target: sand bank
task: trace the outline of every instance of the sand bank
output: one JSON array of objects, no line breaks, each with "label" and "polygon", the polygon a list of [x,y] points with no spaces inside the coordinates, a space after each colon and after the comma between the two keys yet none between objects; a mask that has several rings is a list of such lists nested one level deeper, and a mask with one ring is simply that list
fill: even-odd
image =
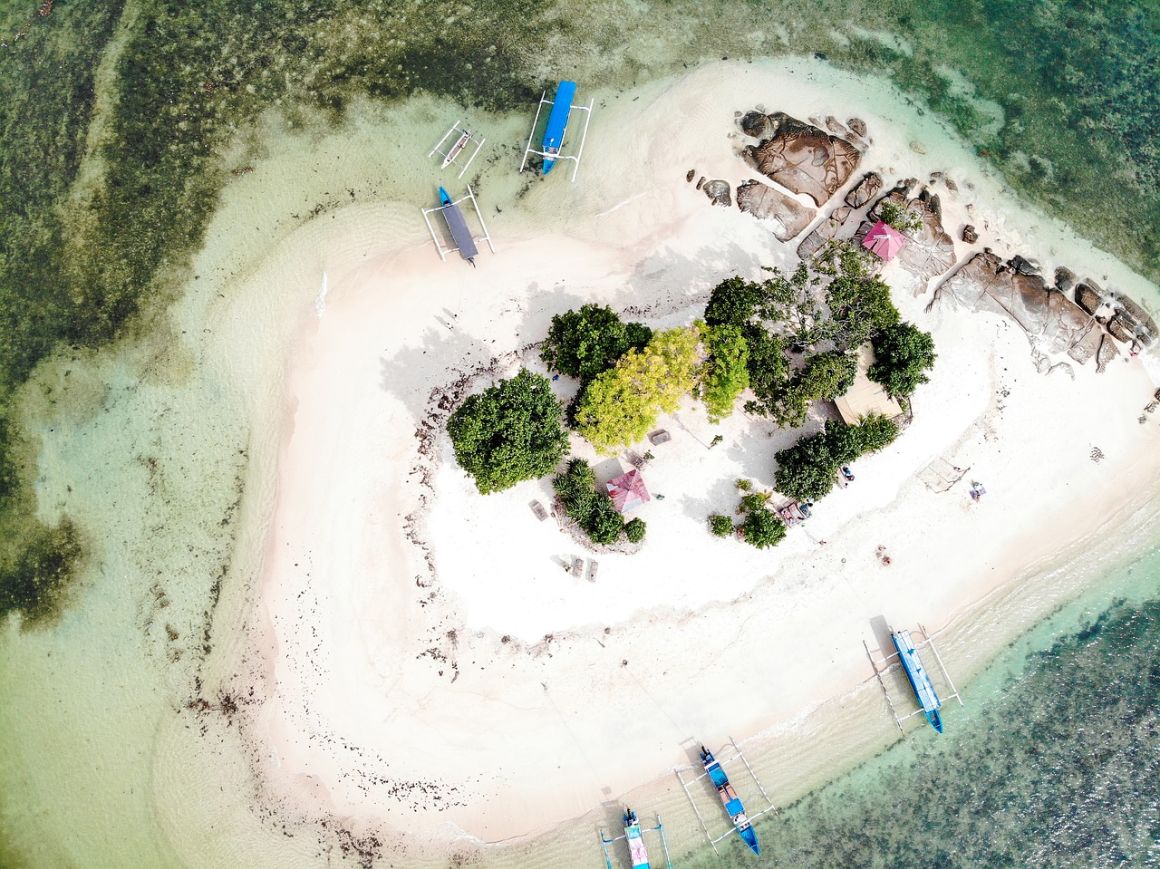
[{"label": "sand bank", "polygon": [[[652,323],[687,322],[717,279],[793,262],[790,249],[745,215],[713,207],[683,179],[686,169],[732,181],[751,177],[734,154],[733,112],[757,102],[803,117],[816,113],[864,117],[874,141],[865,165],[893,178],[950,170],[971,205],[985,243],[1050,259],[1066,248],[1069,264],[1139,294],[1139,279],[1080,245],[1062,227],[1018,207],[961,152],[908,110],[869,111],[898,101],[852,80],[815,82],[809,70],[723,64],[642,89],[636,102],[608,100],[594,120],[580,185],[552,177],[491,223],[501,254],[481,258],[479,271],[438,260],[416,232],[372,256],[330,251],[326,304],[305,293],[286,370],[276,476],[242,682],[256,689],[258,702],[247,726],[268,795],[301,814],[335,814],[364,829],[403,830],[428,843],[465,837],[493,842],[540,832],[687,761],[689,746],[781,726],[866,680],[871,618],[937,627],[971,603],[1057,554],[1062,540],[1098,540],[1143,501],[1160,463],[1157,428],[1135,422],[1153,387],[1141,362],[1116,362],[1107,373],[1036,374],[1025,339],[1012,322],[988,315],[925,309],[930,295],[892,267],[886,273],[905,316],[935,334],[939,365],[914,398],[916,421],[893,447],[858,464],[856,484],[827,498],[814,520],[770,554],[708,536],[704,518],[735,504],[734,478],[772,483],[772,457],[784,435],[739,416],[714,429],[692,405],[661,422],[673,435],[645,472],[651,490],[667,496],[642,508],[650,536],[637,556],[602,555],[595,584],[565,575],[559,561],[584,553],[550,521],[538,523],[526,504],[550,497],[542,482],[483,499],[453,462],[431,393],[481,369],[502,377],[537,357],[515,351],[541,339],[551,316],[588,300],[641,309]],[[989,489],[984,502],[973,505],[961,485],[942,494],[924,484],[924,470],[937,458],[966,469]],[[929,145],[925,157],[908,148],[920,137]],[[435,425],[433,438],[417,437],[425,420]]]}]

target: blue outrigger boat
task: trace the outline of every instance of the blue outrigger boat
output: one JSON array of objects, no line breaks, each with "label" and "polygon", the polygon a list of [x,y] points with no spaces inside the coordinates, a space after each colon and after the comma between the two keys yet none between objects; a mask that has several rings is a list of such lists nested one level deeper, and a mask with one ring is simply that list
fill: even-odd
[{"label": "blue outrigger boat", "polygon": [[629,848],[633,869],[650,869],[650,864],[639,821],[635,812],[631,808],[626,808],[623,818],[623,827]]},{"label": "blue outrigger boat", "polygon": [[943,733],[943,725],[939,710],[942,704],[927,671],[923,665],[909,631],[902,630],[891,633],[891,638],[906,676],[915,694],[925,718],[938,733]]},{"label": "blue outrigger boat", "polygon": [[760,854],[758,840],[750,822],[745,813],[744,806],[720,764],[709,750],[702,745],[700,752],[702,765],[716,789],[724,807],[740,837],[756,855]]},{"label": "blue outrigger boat", "polygon": [[542,167],[542,174],[547,175],[553,167],[562,147],[573,100],[577,87],[575,82],[565,80],[559,83],[548,119],[542,142],[542,152],[544,156]]}]

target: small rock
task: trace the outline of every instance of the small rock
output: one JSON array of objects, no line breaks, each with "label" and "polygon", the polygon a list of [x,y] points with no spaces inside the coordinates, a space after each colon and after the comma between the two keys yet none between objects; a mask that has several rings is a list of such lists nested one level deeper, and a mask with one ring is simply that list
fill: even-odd
[{"label": "small rock", "polygon": [[1060,266],[1055,269],[1055,286],[1062,292],[1067,292],[1076,286],[1076,275],[1065,267]]},{"label": "small rock", "polygon": [[865,138],[867,131],[867,127],[864,121],[859,118],[851,118],[846,121],[846,126],[853,132],[859,136]]},{"label": "small rock", "polygon": [[1122,316],[1121,314],[1116,314],[1107,324],[1107,329],[1112,336],[1123,343],[1129,344],[1135,340],[1135,332]]},{"label": "small rock", "polygon": [[697,182],[695,189],[700,190],[704,184],[706,180],[705,176],[701,176]]},{"label": "small rock", "polygon": [[957,184],[950,177],[945,177],[944,182],[947,189],[953,192],[957,192],[958,188]]},{"label": "small rock", "polygon": [[909,145],[910,149],[916,153],[921,154],[926,154],[926,150],[924,145],[920,142],[916,141],[912,141]]},{"label": "small rock", "polygon": [[973,244],[977,242],[978,236],[976,229],[972,224],[967,224],[962,227],[961,237],[963,241],[969,244]]},{"label": "small rock", "polygon": [[771,135],[772,123],[768,115],[760,111],[750,111],[743,116],[740,121],[740,127],[745,134],[754,138],[763,139]]},{"label": "small rock", "polygon": [[692,182],[696,174],[695,169],[689,169],[686,176],[686,181],[690,183]]},{"label": "small rock", "polygon": [[710,200],[713,205],[719,205],[728,207],[732,205],[732,200],[729,183],[720,179],[716,179],[706,182],[703,186],[703,191]]}]

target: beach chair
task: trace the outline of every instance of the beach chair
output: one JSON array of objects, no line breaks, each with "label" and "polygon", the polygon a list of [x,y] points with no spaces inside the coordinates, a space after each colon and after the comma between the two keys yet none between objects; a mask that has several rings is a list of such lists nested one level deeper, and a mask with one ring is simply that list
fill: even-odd
[{"label": "beach chair", "polygon": [[659,429],[647,435],[649,440],[653,445],[659,445],[667,442],[671,440],[671,435],[667,430]]},{"label": "beach chair", "polygon": [[544,521],[548,516],[547,510],[545,508],[539,500],[532,500],[529,505],[530,508],[539,521]]},{"label": "beach chair", "polygon": [[595,583],[598,571],[598,563],[595,559],[589,560],[588,581]]},{"label": "beach chair", "polygon": [[579,578],[582,574],[584,566],[584,558],[574,557],[572,561],[571,570],[571,574],[575,577]]}]

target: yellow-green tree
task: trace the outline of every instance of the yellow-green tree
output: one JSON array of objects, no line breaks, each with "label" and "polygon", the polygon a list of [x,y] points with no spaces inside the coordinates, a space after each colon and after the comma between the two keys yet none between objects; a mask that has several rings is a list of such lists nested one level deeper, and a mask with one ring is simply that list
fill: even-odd
[{"label": "yellow-green tree", "polygon": [[585,390],[576,413],[578,431],[599,451],[608,454],[644,438],[660,413],[670,413],[676,410],[682,397],[694,388],[702,358],[701,329],[698,325],[657,332],[642,350],[630,350],[614,367],[596,376]]}]

